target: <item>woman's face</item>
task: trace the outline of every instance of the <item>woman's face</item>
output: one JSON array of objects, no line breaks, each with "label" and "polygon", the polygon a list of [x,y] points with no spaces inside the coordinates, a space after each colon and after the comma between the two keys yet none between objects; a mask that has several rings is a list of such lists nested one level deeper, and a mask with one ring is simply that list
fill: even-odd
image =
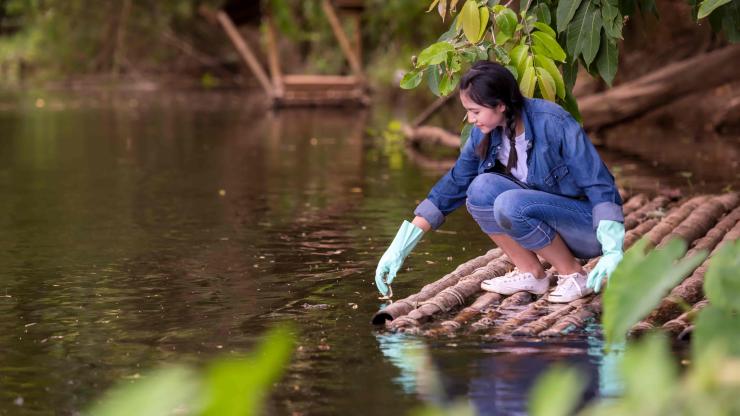
[{"label": "woman's face", "polygon": [[504,104],[500,104],[493,108],[487,107],[479,104],[470,99],[466,93],[463,90],[460,94],[460,99],[463,106],[467,112],[467,118],[468,122],[478,127],[482,133],[486,134],[500,126],[505,126],[506,120],[504,112],[506,108]]}]

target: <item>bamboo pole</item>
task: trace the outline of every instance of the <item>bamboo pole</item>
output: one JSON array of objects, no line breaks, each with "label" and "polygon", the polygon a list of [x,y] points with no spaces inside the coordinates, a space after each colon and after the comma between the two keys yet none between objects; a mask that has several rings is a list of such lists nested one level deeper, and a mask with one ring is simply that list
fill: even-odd
[{"label": "bamboo pole", "polygon": [[241,35],[231,19],[224,11],[219,10],[216,14],[216,18],[221,25],[236,48],[242,58],[255,76],[265,92],[271,98],[275,96],[273,88],[267,75],[253,52],[247,43]]},{"label": "bamboo pole", "polygon": [[[671,291],[669,295],[661,301],[660,305],[646,318],[631,328],[629,336],[639,336],[648,331],[679,315],[683,310],[683,305],[695,303],[703,297],[703,286],[704,276],[712,257],[723,245],[736,240],[740,237],[740,208],[736,208],[733,212],[729,214],[721,221],[703,238],[697,242],[695,248],[690,251],[687,256],[695,254],[699,250],[707,249],[712,250],[711,255],[688,277]],[[716,234],[725,236],[718,244],[716,241]]]},{"label": "bamboo pole", "polygon": [[492,307],[501,302],[503,295],[491,292],[486,292],[480,296],[469,306],[460,311],[453,319],[442,322],[439,327],[428,330],[425,334],[427,336],[436,336],[445,335],[449,336],[454,335],[455,331],[475,317],[484,309]]},{"label": "bamboo pole", "polygon": [[629,198],[623,205],[623,215],[627,216],[636,210],[648,203],[649,199],[644,193],[639,193]]},{"label": "bamboo pole", "polygon": [[709,198],[707,197],[709,196],[704,195],[695,197],[680,205],[678,209],[675,210],[664,218],[646,235],[654,247],[657,246],[672,231],[698,206]]},{"label": "bamboo pole", "polygon": [[671,233],[664,237],[658,247],[659,248],[663,247],[676,237],[684,240],[689,243],[705,235],[717,222],[720,217],[737,206],[739,198],[737,193],[730,193],[705,200],[702,204],[690,211],[690,213]]},{"label": "bamboo pole", "polygon": [[680,334],[689,327],[697,314],[705,307],[709,304],[708,300],[703,299],[692,306],[690,310],[682,314],[678,317],[663,324],[661,328],[666,333],[676,336]]},{"label": "bamboo pole", "polygon": [[500,305],[496,308],[492,308],[484,312],[484,316],[482,318],[470,325],[469,331],[473,332],[482,331],[494,326],[496,320],[503,315],[505,310],[514,307],[524,305],[532,301],[533,295],[528,292],[516,292],[502,301]]},{"label": "bamboo pole", "polygon": [[655,216],[654,213],[666,207],[669,201],[668,197],[662,196],[657,196],[649,202],[638,209],[630,217],[625,219],[625,229],[630,229],[636,226],[645,218],[649,216]]},{"label": "bamboo pole", "polygon": [[541,332],[551,327],[561,318],[580,308],[584,305],[591,301],[593,297],[585,297],[573,301],[563,306],[540,318],[515,329],[511,334],[515,336],[535,336]]},{"label": "bamboo pole", "polygon": [[282,98],[284,94],[284,90],[283,79],[279,57],[279,52],[275,24],[271,14],[266,15],[267,38],[268,46],[268,61],[275,98]]},{"label": "bamboo pole", "polygon": [[417,307],[419,303],[427,300],[446,288],[455,285],[462,277],[470,275],[477,269],[485,266],[497,258],[503,255],[503,251],[499,248],[495,248],[482,255],[468,261],[460,265],[452,272],[444,276],[440,279],[426,285],[417,293],[392,303],[376,313],[370,321],[377,326],[405,315]]},{"label": "bamboo pole", "polygon": [[446,288],[431,298],[421,303],[419,307],[411,311],[407,315],[396,319],[386,325],[392,330],[399,330],[405,327],[413,326],[417,326],[426,321],[436,313],[448,311],[453,308],[464,304],[468,298],[480,291],[480,285],[482,281],[502,275],[509,271],[514,266],[505,255],[494,260],[484,267],[477,270],[470,275],[460,279],[455,285]]},{"label": "bamboo pole", "polygon": [[364,80],[365,78],[360,60],[353,50],[345,32],[342,28],[334,8],[328,0],[322,0],[322,8],[328,19],[334,34],[337,39],[342,51],[349,63],[352,71],[359,79]]}]

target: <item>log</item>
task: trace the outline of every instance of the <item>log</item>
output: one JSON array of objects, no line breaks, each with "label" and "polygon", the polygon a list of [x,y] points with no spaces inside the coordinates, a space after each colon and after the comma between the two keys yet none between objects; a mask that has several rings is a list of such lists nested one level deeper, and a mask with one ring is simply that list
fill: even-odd
[{"label": "log", "polygon": [[709,89],[738,79],[737,62],[740,62],[740,45],[731,45],[672,64],[635,80],[625,83],[601,93],[590,95],[579,100],[579,105],[586,129],[597,129],[612,125],[638,116],[690,93]]},{"label": "log", "polygon": [[708,199],[708,196],[703,195],[695,197],[684,203],[678,208],[665,217],[646,235],[653,246],[656,246],[662,242],[664,238],[668,236],[695,208]]},{"label": "log", "polygon": [[516,292],[502,301],[500,305],[496,308],[492,308],[484,312],[484,317],[470,325],[470,332],[475,332],[487,329],[495,325],[495,320],[504,314],[503,312],[507,309],[527,304],[531,302],[533,295],[527,292]]},{"label": "log", "polygon": [[460,138],[459,136],[439,127],[427,126],[412,127],[405,124],[402,128],[402,132],[410,144],[417,147],[424,142],[433,145],[441,145],[450,148],[458,149],[460,146]]},{"label": "log", "polygon": [[648,203],[649,199],[644,193],[640,193],[633,196],[626,201],[623,205],[623,214],[626,216]]},{"label": "log", "polygon": [[633,212],[636,215],[629,215],[624,221],[625,229],[631,229],[637,226],[641,221],[647,217],[657,217],[656,213],[660,212],[668,204],[669,200],[666,196],[657,196],[649,202]]},{"label": "log", "polygon": [[355,76],[363,80],[365,78],[359,56],[353,51],[350,42],[340,23],[334,8],[328,0],[322,0],[322,9],[327,17],[333,32],[345,57],[349,63],[352,71]]},{"label": "log", "polygon": [[576,310],[591,301],[592,297],[586,297],[584,298],[577,299],[563,306],[540,318],[515,329],[511,334],[515,336],[535,336],[541,332],[552,326],[560,319],[564,316]]},{"label": "log", "polygon": [[439,327],[428,330],[425,334],[427,336],[436,336],[445,335],[449,336],[453,335],[455,331],[481,313],[482,310],[489,308],[499,303],[504,296],[500,294],[490,292],[486,292],[480,296],[469,306],[460,311],[453,319],[442,322]]}]

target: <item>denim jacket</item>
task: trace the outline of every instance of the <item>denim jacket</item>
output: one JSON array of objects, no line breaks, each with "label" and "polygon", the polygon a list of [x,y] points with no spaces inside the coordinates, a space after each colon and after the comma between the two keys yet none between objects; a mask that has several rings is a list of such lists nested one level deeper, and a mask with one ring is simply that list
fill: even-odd
[{"label": "denim jacket", "polygon": [[[599,156],[593,145],[580,125],[570,114],[557,104],[541,99],[526,99],[522,113],[527,143],[527,163],[528,171],[526,182],[528,188],[573,198],[587,199],[591,204],[594,230],[602,219],[623,222],[622,202],[613,177]],[[443,223],[446,216],[463,204],[468,187],[475,177],[493,168],[502,140],[500,128],[492,131],[486,157],[482,160],[474,151],[485,136],[476,126],[472,131],[455,164],[432,188],[427,198],[418,205],[413,214],[424,217],[435,230]]]}]

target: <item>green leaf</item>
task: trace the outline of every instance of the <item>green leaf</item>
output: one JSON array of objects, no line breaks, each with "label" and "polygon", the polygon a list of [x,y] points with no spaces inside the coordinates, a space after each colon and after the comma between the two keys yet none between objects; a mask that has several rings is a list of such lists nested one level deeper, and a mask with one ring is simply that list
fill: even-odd
[{"label": "green leaf", "polygon": [[542,47],[546,50],[546,55],[551,58],[557,61],[564,62],[566,58],[566,53],[561,47],[555,39],[544,32],[535,32],[530,36],[532,36],[534,45]]},{"label": "green leaf", "polygon": [[479,9],[480,23],[480,27],[478,37],[479,41],[483,37],[487,27],[489,20],[490,15],[489,10],[487,7],[480,7]]},{"label": "green leaf", "polygon": [[605,337],[608,344],[613,344],[623,341],[628,330],[652,311],[669,291],[700,264],[706,256],[705,251],[676,262],[686,252],[686,243],[679,239],[674,239],[663,248],[653,250],[645,254],[648,243],[647,239],[643,238],[626,252],[623,259],[610,278],[603,296],[603,314],[602,319]]},{"label": "green leaf", "polygon": [[581,397],[586,386],[586,377],[575,369],[557,364],[553,366],[542,375],[538,377],[536,382],[529,395],[528,405],[529,414],[533,416],[566,416],[574,414],[577,406],[581,402]]},{"label": "green leaf", "polygon": [[410,71],[405,74],[400,82],[400,87],[403,89],[413,89],[417,87],[421,83],[422,79],[422,72],[416,69],[411,71]]},{"label": "green leaf", "polygon": [[662,334],[651,334],[639,343],[628,344],[621,367],[621,371],[624,382],[624,397],[632,403],[639,403],[642,414],[656,415],[664,413],[660,411],[674,397],[674,393],[678,387],[678,372],[668,345]]},{"label": "green leaf", "polygon": [[567,91],[572,91],[576,81],[579,67],[577,59],[573,58],[567,60],[563,65],[563,78],[565,83],[565,87]]},{"label": "green leaf", "polygon": [[506,50],[502,47],[497,45],[494,49],[493,48],[497,61],[503,65],[507,65],[511,62],[511,58],[510,57]]},{"label": "green leaf", "polygon": [[615,40],[608,39],[606,33],[602,31],[602,37],[601,46],[598,54],[596,60],[597,67],[600,75],[609,86],[611,86],[618,68],[618,47]]},{"label": "green leaf", "polygon": [[513,37],[516,31],[517,23],[517,18],[515,13],[510,8],[505,8],[494,15],[495,31],[495,39],[497,44],[502,45],[507,41]]},{"label": "green leaf", "polygon": [[540,67],[545,69],[553,79],[555,83],[556,91],[556,95],[562,99],[565,98],[565,86],[563,78],[554,61],[551,59],[542,55],[535,55],[534,59],[536,64]]},{"label": "green leaf", "polygon": [[555,101],[556,97],[556,86],[555,82],[553,78],[548,71],[541,67],[537,66],[535,69],[537,79],[537,83],[539,87],[540,92],[543,98],[551,101]]},{"label": "green leaf", "polygon": [[570,89],[566,89],[566,94],[565,98],[562,103],[563,108],[567,110],[579,123],[582,123],[582,117],[580,113],[577,101],[573,95]]},{"label": "green leaf", "polygon": [[470,43],[476,43],[479,41],[481,32],[480,27],[480,21],[481,21],[479,9],[476,1],[472,0],[467,0],[460,13],[460,18],[462,18],[462,26],[464,35]]},{"label": "green leaf", "polygon": [[510,52],[509,55],[511,59],[511,63],[515,66],[518,74],[522,75],[524,72],[524,65],[528,56],[529,48],[526,44],[522,43],[513,48]]},{"label": "green leaf", "polygon": [[706,17],[710,15],[714,10],[721,6],[730,2],[732,0],[704,0],[701,4],[697,15],[697,19],[701,19]]},{"label": "green leaf", "polygon": [[533,97],[536,83],[536,79],[535,68],[531,64],[531,57],[526,61],[530,62],[525,66],[524,72],[523,70],[522,78],[519,83],[521,92],[525,96],[530,98]]},{"label": "green leaf", "polygon": [[260,344],[257,350],[246,359],[224,359],[217,361],[210,365],[207,371],[207,394],[206,407],[202,415],[206,416],[229,415],[252,415],[261,414],[261,408],[265,397],[273,385],[278,379],[289,360],[293,349],[293,340],[287,328],[279,328],[269,332]]},{"label": "green leaf", "polygon": [[548,25],[544,23],[540,22],[535,22],[533,26],[552,37],[553,39],[557,36],[555,31]]},{"label": "green leaf", "polygon": [[458,73],[448,74],[450,73],[445,73],[440,79],[439,88],[441,96],[446,96],[454,91],[459,81],[460,77]]},{"label": "green leaf", "polygon": [[505,67],[511,72],[514,77],[514,78],[518,80],[519,78],[518,72],[516,67],[511,65],[506,65]]},{"label": "green leaf", "polygon": [[539,3],[532,9],[532,13],[536,16],[538,22],[540,22],[546,25],[551,25],[551,15],[549,7],[544,3]]},{"label": "green leaf", "polygon": [[714,345],[723,344],[723,349],[729,354],[736,357],[740,357],[740,321],[740,315],[732,311],[723,309],[713,304],[710,304],[702,309],[694,321],[694,329],[692,335],[692,356],[697,360],[712,349]]},{"label": "green leaf", "polygon": [[435,96],[440,97],[441,95],[439,89],[440,73],[441,69],[440,69],[439,65],[430,65],[424,70],[425,79],[430,90]]},{"label": "green leaf", "polygon": [[445,41],[449,41],[455,38],[459,32],[459,23],[461,20],[457,15],[447,31],[442,34],[437,40],[439,42]]},{"label": "green leaf", "polygon": [[581,53],[587,66],[593,61],[599,49],[600,35],[602,24],[601,15],[590,1],[584,1],[569,25],[566,33],[567,37],[566,41],[568,52],[571,56],[577,57]]},{"label": "green leaf", "polygon": [[197,414],[200,406],[200,387],[197,376],[193,371],[185,367],[179,366],[157,370],[137,380],[132,384],[128,382],[120,382],[104,396],[103,401],[96,405],[85,414],[100,416],[127,416],[131,415],[154,416],[173,414],[178,409],[188,409],[190,414]]},{"label": "green leaf", "polygon": [[455,51],[454,46],[447,42],[438,42],[429,46],[422,51],[417,58],[417,67],[420,67],[430,65],[439,64],[446,61],[448,53]]},{"label": "green leaf", "polygon": [[460,134],[460,149],[462,149],[469,138],[470,134],[473,129],[473,124],[465,122]]},{"label": "green leaf", "polygon": [[[556,19],[558,32],[562,32],[566,29],[578,10],[582,0],[560,0],[557,7],[556,12]],[[587,3],[590,3],[590,0],[586,0]]]},{"label": "green leaf", "polygon": [[724,244],[719,250],[709,261],[709,265],[704,280],[704,291],[711,304],[723,310],[740,312],[740,240]]},{"label": "green leaf", "polygon": [[604,28],[609,37],[615,39],[622,39],[622,34],[623,18],[618,6],[618,0],[603,0],[601,11]]}]

